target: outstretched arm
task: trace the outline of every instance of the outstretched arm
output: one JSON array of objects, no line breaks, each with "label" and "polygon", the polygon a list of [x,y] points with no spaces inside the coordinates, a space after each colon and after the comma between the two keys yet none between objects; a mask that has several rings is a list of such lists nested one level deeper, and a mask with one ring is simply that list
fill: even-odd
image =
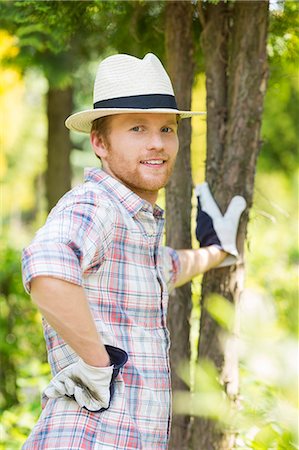
[{"label": "outstretched arm", "polygon": [[215,245],[212,245],[207,247],[193,250],[194,249],[178,250],[177,253],[178,253],[181,267],[180,273],[175,284],[175,287],[179,287],[192,280],[196,276],[209,270],[217,266],[227,257],[227,253],[221,250]]}]

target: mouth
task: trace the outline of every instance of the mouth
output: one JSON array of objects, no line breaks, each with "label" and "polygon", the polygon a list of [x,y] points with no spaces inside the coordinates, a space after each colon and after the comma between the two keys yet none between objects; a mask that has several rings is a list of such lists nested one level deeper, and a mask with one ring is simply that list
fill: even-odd
[{"label": "mouth", "polygon": [[140,163],[149,167],[160,167],[167,161],[163,159],[150,159],[148,160],[144,160],[140,161]]}]

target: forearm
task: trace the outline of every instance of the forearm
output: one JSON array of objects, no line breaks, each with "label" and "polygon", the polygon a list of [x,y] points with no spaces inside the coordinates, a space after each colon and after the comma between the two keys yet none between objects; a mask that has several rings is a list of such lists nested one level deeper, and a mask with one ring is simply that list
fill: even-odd
[{"label": "forearm", "polygon": [[36,304],[47,321],[76,353],[88,364],[100,367],[109,365],[109,357],[97,331],[86,297],[83,287],[59,279],[41,276],[33,279],[31,283],[31,295],[33,300]]},{"label": "forearm", "polygon": [[219,265],[226,257],[227,253],[219,249],[217,246],[212,245],[207,247],[196,249],[177,250],[179,257],[181,268],[175,287],[179,287],[192,280],[196,276],[209,270]]}]

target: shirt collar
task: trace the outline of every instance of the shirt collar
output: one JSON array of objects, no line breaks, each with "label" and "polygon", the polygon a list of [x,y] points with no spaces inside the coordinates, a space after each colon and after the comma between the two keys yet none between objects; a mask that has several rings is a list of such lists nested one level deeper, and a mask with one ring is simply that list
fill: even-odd
[{"label": "shirt collar", "polygon": [[92,182],[102,186],[109,194],[120,202],[127,210],[132,217],[136,215],[141,209],[145,211],[149,211],[153,214],[155,218],[162,218],[164,213],[163,209],[156,205],[155,204],[154,209],[151,204],[145,200],[142,199],[136,194],[119,181],[105,172],[101,169],[95,168],[86,168],[84,171],[84,182]]}]

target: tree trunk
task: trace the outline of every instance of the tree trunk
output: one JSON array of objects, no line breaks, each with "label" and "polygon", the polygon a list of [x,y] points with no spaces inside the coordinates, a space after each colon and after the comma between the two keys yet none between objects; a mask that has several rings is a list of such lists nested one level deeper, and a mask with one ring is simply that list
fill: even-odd
[{"label": "tree trunk", "polygon": [[[191,106],[191,96],[194,74],[192,23],[193,7],[191,2],[170,1],[166,3],[166,46],[167,68],[172,80],[179,108],[189,110]],[[179,126],[179,132],[180,148],[173,174],[166,188],[166,244],[177,249],[191,247],[191,236],[190,232],[192,184],[190,159],[191,125],[190,120],[182,120]],[[189,321],[191,309],[191,287],[190,283],[178,289],[169,298],[168,325],[172,341],[170,356],[172,371],[172,390],[183,389],[188,389],[184,382],[176,375],[176,369],[183,360],[189,360],[190,354],[189,334],[190,329]],[[187,446],[189,427],[189,417],[183,416],[173,416],[170,449],[184,450]]]},{"label": "tree trunk", "polygon": [[[243,195],[247,202],[247,208],[241,218],[238,239],[238,248],[242,256],[248,220],[249,210],[252,204],[256,162],[261,143],[260,138],[261,121],[267,77],[267,67],[266,46],[268,19],[268,1],[244,1],[231,3],[220,2],[216,5],[199,3],[200,13],[203,28],[202,39],[202,48],[205,56],[207,99],[207,146],[206,179],[220,208],[224,213],[231,198],[237,194]],[[218,337],[219,328],[205,309],[206,298],[213,293],[218,293],[237,306],[240,293],[243,289],[244,265],[239,265],[210,271],[204,276],[201,303],[202,308],[200,324],[199,359],[208,358],[216,365],[227,394],[234,401],[238,395],[238,377],[237,356],[234,349],[227,346],[223,352]],[[202,418],[197,418],[194,423],[192,439],[194,450],[231,449],[234,444],[234,436],[220,429],[216,423]]]},{"label": "tree trunk", "polygon": [[72,113],[72,99],[73,91],[71,87],[64,89],[58,89],[50,86],[48,91],[47,102],[48,130],[48,146],[47,161],[46,184],[46,194],[49,212],[57,202],[61,196],[71,188],[71,172],[70,159],[71,143],[68,129],[64,126],[64,120]]}]

